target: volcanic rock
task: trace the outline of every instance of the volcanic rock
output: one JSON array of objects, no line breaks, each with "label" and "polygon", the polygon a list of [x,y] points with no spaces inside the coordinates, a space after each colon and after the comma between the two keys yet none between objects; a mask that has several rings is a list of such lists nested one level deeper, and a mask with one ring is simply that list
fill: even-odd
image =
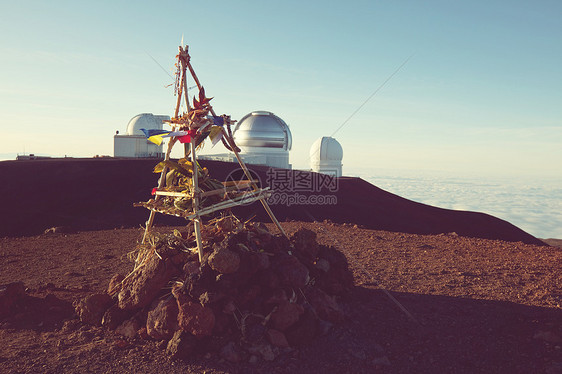
[{"label": "volcanic rock", "polygon": [[285,290],[281,289],[277,289],[265,300],[265,304],[279,304],[283,303],[288,302],[288,297]]},{"label": "volcanic rock", "polygon": [[192,302],[189,298],[185,297],[177,300],[178,307],[179,311],[178,316],[178,324],[181,329],[190,333],[195,336],[211,336],[215,323],[215,318],[213,310],[210,308],[202,306],[199,302]]},{"label": "volcanic rock", "polygon": [[318,319],[314,311],[309,307],[305,309],[304,314],[300,316],[299,320],[284,332],[288,342],[292,346],[299,346],[304,345],[310,343],[314,339],[318,332]]},{"label": "volcanic rock", "polygon": [[224,299],[225,295],[219,292],[216,292],[206,291],[199,296],[199,301],[203,306],[207,306],[207,305],[216,303],[221,300]]},{"label": "volcanic rock", "polygon": [[319,250],[318,244],[316,240],[317,236],[315,232],[304,228],[302,228],[297,231],[291,236],[291,241],[293,244],[295,249],[301,253],[307,258],[312,260],[312,259],[316,258]]},{"label": "volcanic rock", "polygon": [[353,281],[352,274],[349,270],[348,262],[346,256],[335,248],[330,246],[323,246],[323,245],[319,247],[318,257],[327,260],[330,264],[330,270],[332,270],[333,274],[337,279],[341,280],[348,286],[353,285]]},{"label": "volcanic rock", "polygon": [[330,269],[330,263],[326,259],[320,258],[319,259],[315,261],[314,265],[316,269],[320,270],[325,273],[327,273]]},{"label": "volcanic rock", "polygon": [[285,348],[289,347],[289,344],[284,334],[281,332],[277,330],[273,329],[269,329],[266,334],[267,334],[268,341],[274,346],[281,348]]},{"label": "volcanic rock", "polygon": [[86,297],[82,299],[75,304],[75,309],[76,313],[79,317],[82,322],[94,325],[101,325],[104,314],[113,302],[112,298],[106,293],[102,293],[100,294],[93,294]]},{"label": "volcanic rock", "polygon": [[222,274],[228,274],[236,272],[239,268],[240,264],[240,256],[232,250],[225,248],[217,247],[212,254],[208,257],[208,262],[212,269]]},{"label": "volcanic rock", "polygon": [[[183,286],[186,290],[188,295],[195,299],[199,299],[202,294],[208,291],[213,290],[215,286],[215,282],[217,278],[217,272],[212,269],[208,264],[202,265],[197,272],[186,274],[187,276]],[[235,279],[232,274],[219,274],[219,276],[228,277],[230,276],[232,280],[236,280]],[[179,297],[175,294],[176,298]]]},{"label": "volcanic rock", "polygon": [[268,270],[264,270],[259,272],[256,274],[256,283],[260,284],[261,285],[270,289],[276,289],[279,287],[280,283],[280,279],[276,272]]},{"label": "volcanic rock", "polygon": [[233,320],[232,313],[220,312],[215,310],[215,322],[213,330],[213,336],[223,336],[231,332],[232,332],[233,328],[232,324]]},{"label": "volcanic rock", "polygon": [[236,306],[232,300],[230,300],[224,304],[222,311],[225,314],[233,314],[236,310],[237,309]]},{"label": "volcanic rock", "polygon": [[271,318],[272,323],[274,328],[281,331],[284,331],[298,321],[300,316],[304,313],[304,309],[301,305],[293,303],[286,302],[279,305],[276,310],[272,313]]},{"label": "volcanic rock", "polygon": [[111,295],[117,292],[121,289],[121,283],[122,281],[125,277],[121,274],[115,274],[111,279],[109,283],[107,293]]},{"label": "volcanic rock", "polygon": [[269,241],[262,241],[262,245],[264,250],[271,253],[275,254],[280,253],[286,253],[287,249],[290,248],[291,244],[287,238],[283,236],[271,236]]},{"label": "volcanic rock", "polygon": [[120,309],[117,304],[114,304],[106,310],[102,318],[102,326],[106,327],[110,329],[114,329],[118,327],[121,323],[131,316],[131,312]]},{"label": "volcanic rock", "polygon": [[200,266],[198,261],[189,261],[185,263],[183,267],[183,272],[186,274],[195,274],[199,272],[200,270]]},{"label": "volcanic rock", "polygon": [[125,321],[115,329],[115,332],[128,338],[132,338],[136,336],[138,331],[139,330],[141,326],[139,322],[138,322],[136,318],[132,318],[130,319]]},{"label": "volcanic rock", "polygon": [[233,363],[237,363],[241,361],[242,359],[242,354],[240,348],[236,346],[237,345],[233,342],[229,342],[221,349],[220,354],[221,357],[226,360]]},{"label": "volcanic rock", "polygon": [[172,338],[167,344],[166,353],[173,359],[186,359],[190,357],[193,353],[195,349],[197,342],[194,336],[187,332],[181,330],[177,330],[174,334]]},{"label": "volcanic rock", "polygon": [[248,287],[241,290],[238,299],[239,304],[242,305],[246,305],[251,303],[256,300],[256,299],[260,294],[262,289],[259,285],[253,284]]},{"label": "volcanic rock", "polygon": [[260,342],[259,344],[255,344],[249,347],[248,348],[248,352],[254,355],[258,355],[262,357],[265,361],[271,361],[275,359],[275,354],[269,344],[265,342]]},{"label": "volcanic rock", "polygon": [[160,300],[148,313],[146,324],[147,334],[151,337],[157,340],[161,340],[170,339],[178,328],[178,324],[177,320],[178,314],[178,308],[176,300],[172,297],[165,300]]},{"label": "volcanic rock", "polygon": [[43,234],[47,235],[50,234],[69,234],[74,233],[77,231],[76,230],[69,226],[55,226],[44,230]]},{"label": "volcanic rock", "polygon": [[177,268],[172,264],[171,260],[167,259],[161,260],[155,255],[146,261],[144,266],[139,267],[131,276],[122,282],[122,288],[118,295],[118,301],[120,309],[129,310],[139,309],[150,304],[153,300],[160,292],[163,287],[167,284],[174,275],[178,273]]},{"label": "volcanic rock", "polygon": [[289,255],[280,255],[281,259],[279,261],[276,265],[277,274],[278,274],[282,285],[295,288],[303,288],[310,280],[308,268],[300,262],[296,257]]},{"label": "volcanic rock", "polygon": [[347,259],[343,253],[332,247],[324,246],[319,246],[318,258],[316,260],[314,266],[317,271],[317,276],[316,283],[317,287],[323,290],[329,294],[338,295],[342,295],[352,288],[354,284],[353,277],[348,264]]},{"label": "volcanic rock", "polygon": [[264,325],[264,320],[262,316],[254,315],[247,315],[242,319],[241,326],[241,330],[244,341],[250,343],[257,343],[264,340],[265,334],[267,329]]},{"label": "volcanic rock", "polygon": [[25,287],[23,282],[15,282],[0,286],[0,318],[9,315],[21,299],[25,298],[26,294],[25,291]]},{"label": "volcanic rock", "polygon": [[252,273],[263,270],[268,269],[270,266],[270,256],[264,252],[252,252],[249,257],[250,264],[252,268]]}]

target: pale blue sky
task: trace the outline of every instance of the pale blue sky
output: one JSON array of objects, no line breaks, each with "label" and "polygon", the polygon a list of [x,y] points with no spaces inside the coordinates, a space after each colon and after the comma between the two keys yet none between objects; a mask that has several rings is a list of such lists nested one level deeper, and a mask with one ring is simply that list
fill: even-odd
[{"label": "pale blue sky", "polygon": [[217,112],[231,114],[235,120],[254,110],[272,110],[291,126],[294,142],[291,161],[295,167],[306,168],[309,146],[319,137],[332,134],[409,56],[409,62],[335,135],[344,148],[344,171],[359,168],[425,169],[477,173],[538,175],[559,174],[562,169],[562,1],[288,1],[271,3],[260,1],[17,1],[0,0],[0,127],[5,135],[0,154],[30,153],[89,157],[98,154],[113,155],[113,136],[116,130],[125,131],[128,120],[139,113],[172,114],[175,102],[171,79],[149,56],[157,60],[171,75],[181,35],[190,47],[192,62]]}]

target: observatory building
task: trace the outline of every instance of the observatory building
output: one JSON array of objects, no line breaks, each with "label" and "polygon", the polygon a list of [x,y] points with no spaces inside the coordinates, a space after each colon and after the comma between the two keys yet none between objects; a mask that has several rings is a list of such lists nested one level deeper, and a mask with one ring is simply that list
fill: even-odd
[{"label": "observatory building", "polygon": [[292,136],[288,125],[280,118],[271,112],[263,111],[255,111],[245,116],[239,121],[234,129],[233,134],[234,139],[237,145],[241,148],[245,163],[267,165],[273,167],[290,169],[289,158],[289,152],[292,146]]},{"label": "observatory building", "polygon": [[162,145],[157,145],[149,141],[140,129],[163,129],[163,122],[169,120],[170,116],[160,115],[154,115],[151,113],[143,113],[134,117],[129,121],[125,135],[119,135],[119,130],[114,137],[114,157],[149,158],[158,158],[163,157]]},{"label": "observatory building", "polygon": [[[262,165],[279,168],[291,169],[291,165],[289,162],[289,152],[292,146],[292,136],[289,127],[281,118],[270,112],[264,111],[255,111],[244,116],[237,123],[233,131],[233,137],[237,146],[241,149],[240,156],[246,164],[251,164]],[[199,158],[211,160],[231,162],[236,162],[235,156],[231,152],[226,154],[202,155]]]},{"label": "observatory building", "polygon": [[310,163],[312,171],[315,172],[332,175],[336,177],[342,176],[342,168],[343,150],[341,144],[334,138],[325,136],[318,139],[314,142],[310,149]]}]

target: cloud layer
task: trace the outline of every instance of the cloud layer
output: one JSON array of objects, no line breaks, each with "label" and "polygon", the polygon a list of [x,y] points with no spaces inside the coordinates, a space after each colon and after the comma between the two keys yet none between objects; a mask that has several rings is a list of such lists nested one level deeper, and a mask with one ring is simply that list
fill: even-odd
[{"label": "cloud layer", "polygon": [[507,221],[537,237],[544,238],[562,238],[562,180],[553,178],[540,180],[518,177],[507,178],[456,176],[438,173],[377,170],[368,172],[362,171],[346,174],[359,176],[380,188],[405,198],[426,204],[449,209],[475,211],[487,213]]}]

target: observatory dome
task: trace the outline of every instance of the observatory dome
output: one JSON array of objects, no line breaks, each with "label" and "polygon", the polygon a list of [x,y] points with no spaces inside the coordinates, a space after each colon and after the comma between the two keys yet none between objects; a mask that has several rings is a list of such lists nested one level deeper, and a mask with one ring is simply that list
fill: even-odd
[{"label": "observatory dome", "polygon": [[342,169],[343,149],[340,143],[334,138],[325,136],[318,139],[311,146],[309,155],[310,157],[311,167],[312,171],[334,175],[338,177],[342,175]]},{"label": "observatory dome", "polygon": [[140,135],[144,136],[144,133],[140,129],[163,129],[163,121],[169,120],[169,116],[154,115],[151,113],[143,113],[134,117],[129,121],[126,134],[129,135]]},{"label": "observatory dome", "polygon": [[329,137],[321,137],[315,141],[311,147],[309,156],[310,156],[311,161],[337,161],[341,162],[343,158],[343,149],[341,145],[335,138]]},{"label": "observatory dome", "polygon": [[163,157],[162,145],[157,145],[147,140],[145,135],[140,129],[163,129],[163,121],[168,121],[171,117],[164,115],[155,115],[151,113],[143,113],[133,117],[128,123],[126,133],[120,135],[118,130],[114,136],[114,157],[140,158],[149,157]]},{"label": "observatory dome", "polygon": [[243,117],[237,124],[233,132],[233,136],[236,143],[242,150],[241,154],[247,163],[265,165],[273,167],[290,169],[289,158],[289,151],[292,146],[292,136],[289,127],[281,118],[270,112],[264,111],[255,111]]},{"label": "observatory dome", "polygon": [[266,148],[281,149],[287,151],[291,150],[292,142],[292,137],[288,125],[280,118],[274,114],[266,111],[255,111],[243,117],[237,124],[233,135],[237,145],[244,149],[247,148]]}]

